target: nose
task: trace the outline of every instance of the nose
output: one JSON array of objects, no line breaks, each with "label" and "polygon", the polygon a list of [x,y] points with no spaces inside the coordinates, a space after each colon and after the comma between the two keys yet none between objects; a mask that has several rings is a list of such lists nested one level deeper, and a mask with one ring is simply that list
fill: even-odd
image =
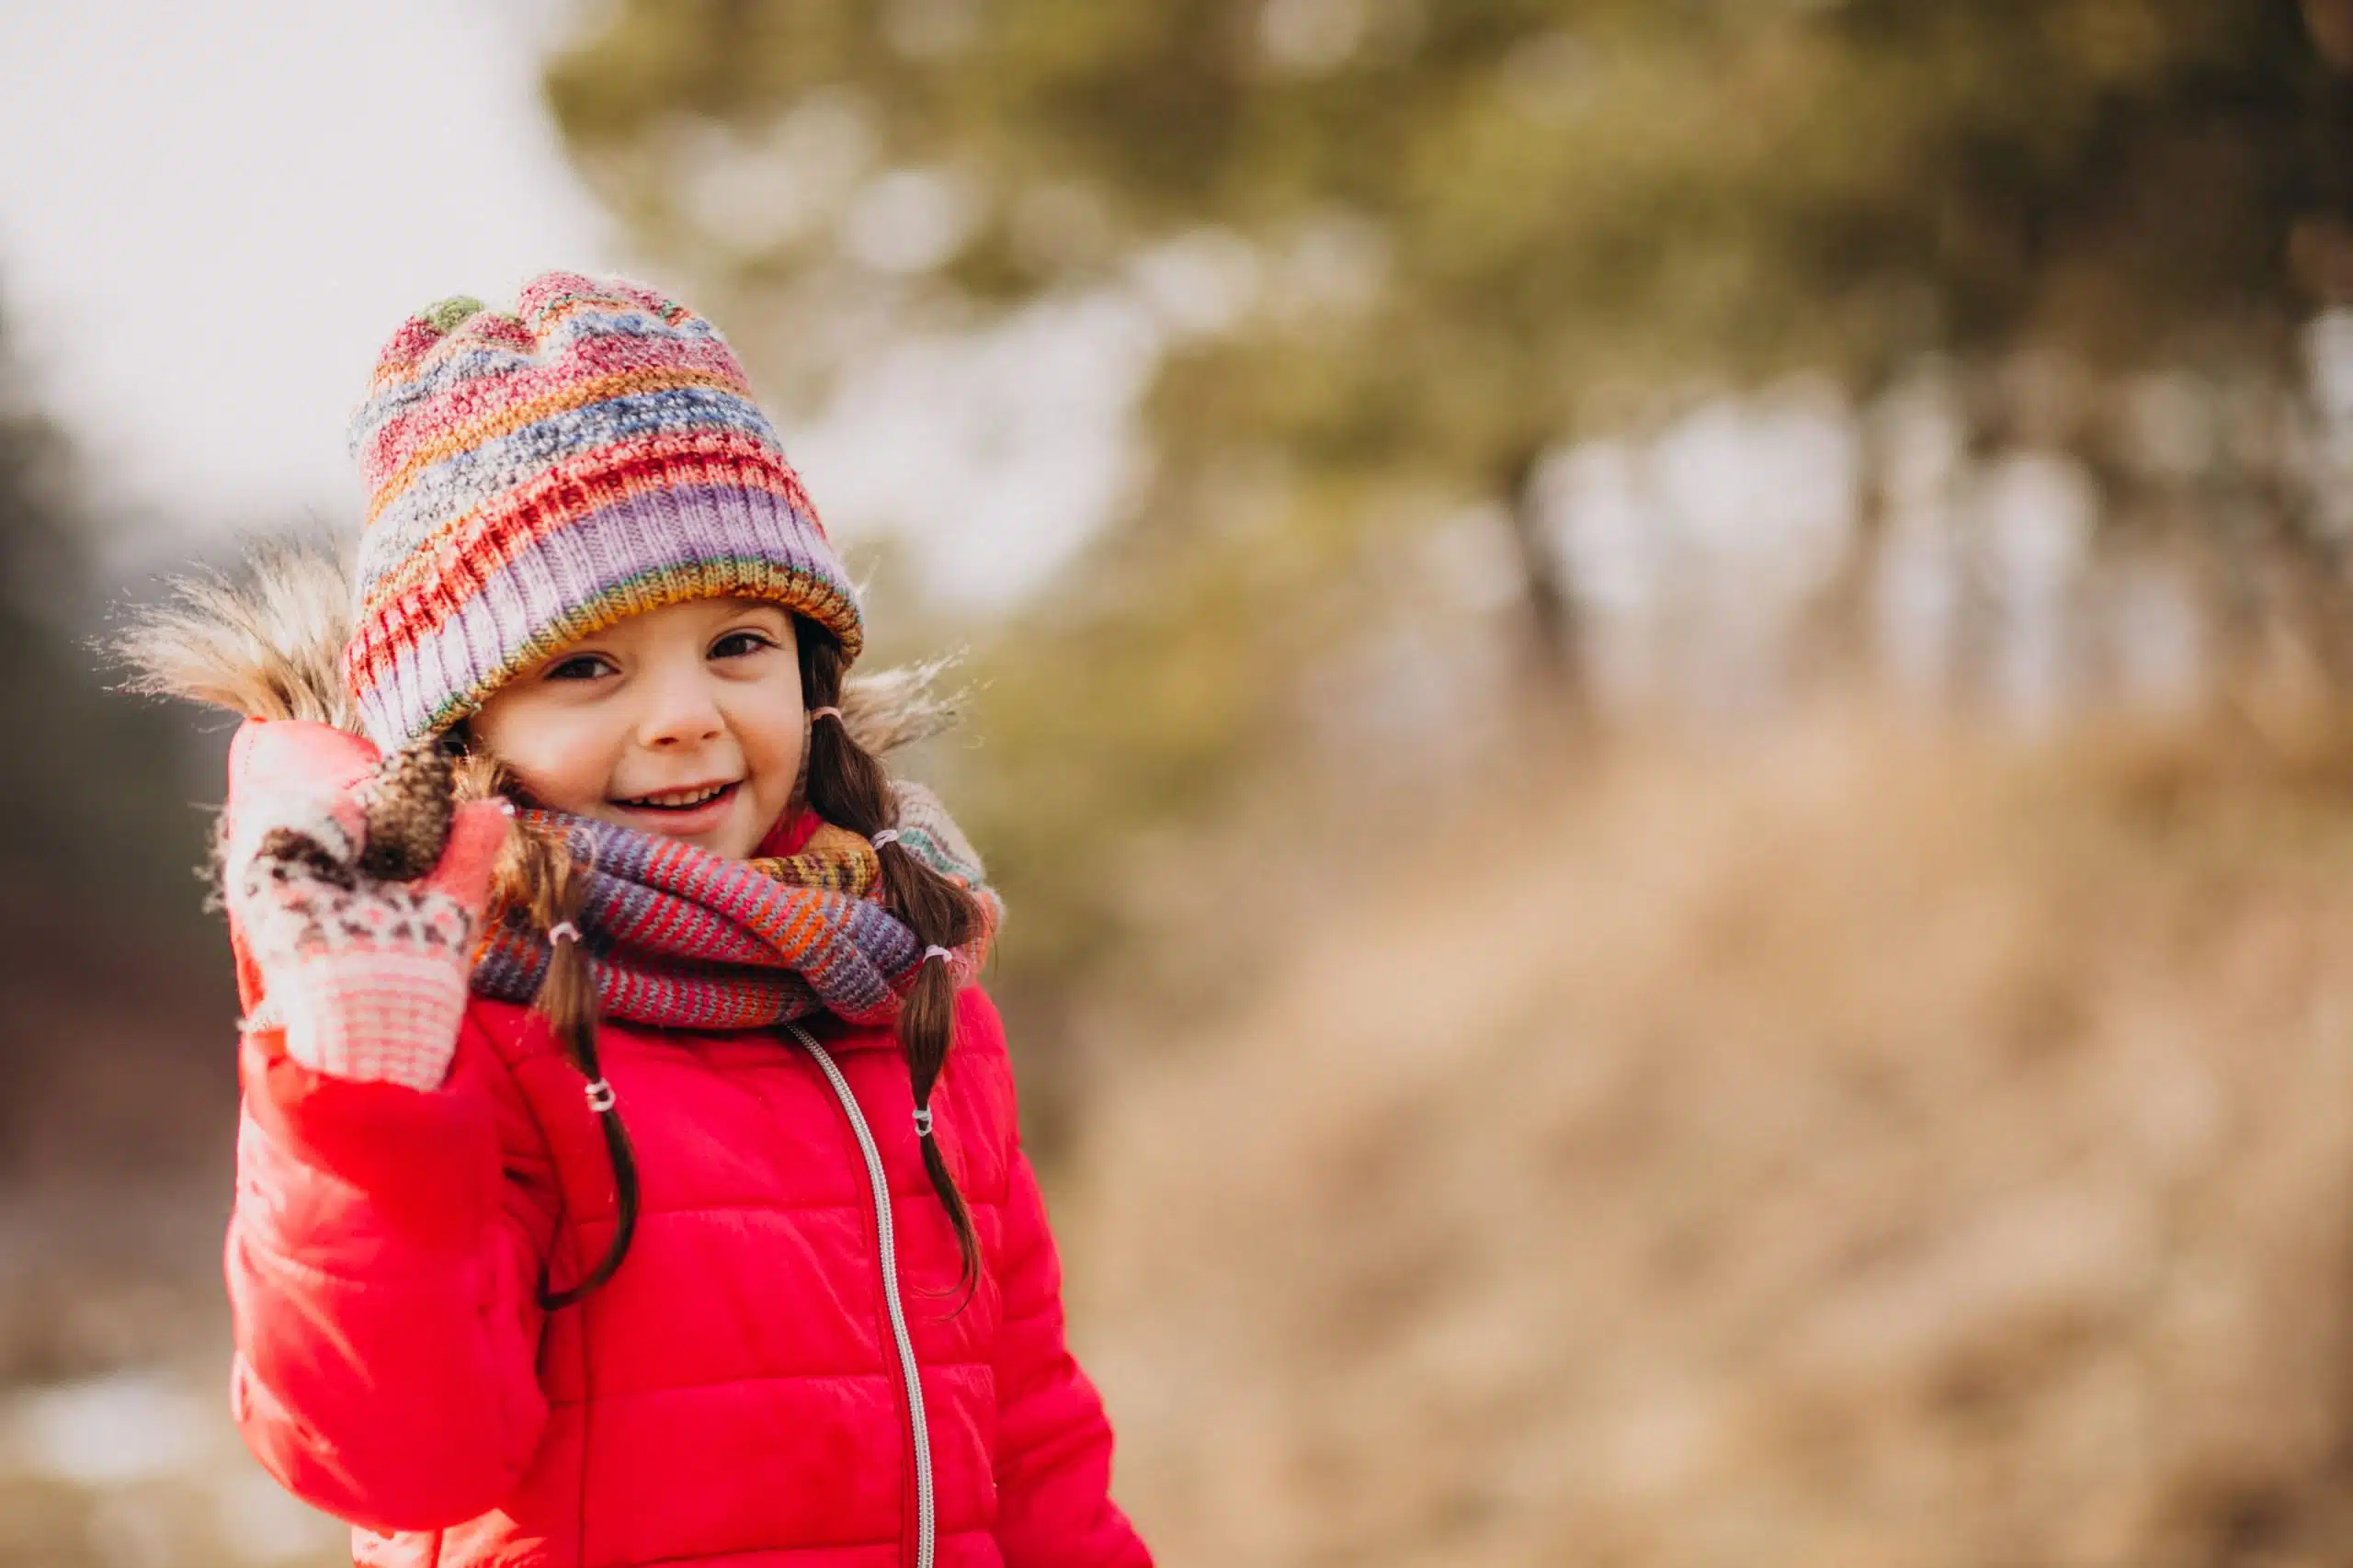
[{"label": "nose", "polygon": [[697,662],[692,665],[663,671],[645,686],[646,703],[640,715],[638,733],[639,743],[649,750],[687,750],[720,737],[724,733],[724,721],[707,676]]}]

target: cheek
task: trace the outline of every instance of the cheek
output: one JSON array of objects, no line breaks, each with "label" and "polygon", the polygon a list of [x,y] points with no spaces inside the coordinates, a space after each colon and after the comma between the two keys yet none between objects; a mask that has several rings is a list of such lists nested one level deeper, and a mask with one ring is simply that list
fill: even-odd
[{"label": "cheek", "polygon": [[763,803],[774,809],[784,804],[796,779],[803,744],[804,716],[796,687],[765,685],[738,692],[730,715],[731,727],[757,785]]},{"label": "cheek", "polygon": [[603,803],[610,772],[612,746],[598,726],[583,722],[583,716],[558,711],[521,711],[476,731],[486,751],[512,771],[522,789],[539,803],[574,814],[590,814]]}]

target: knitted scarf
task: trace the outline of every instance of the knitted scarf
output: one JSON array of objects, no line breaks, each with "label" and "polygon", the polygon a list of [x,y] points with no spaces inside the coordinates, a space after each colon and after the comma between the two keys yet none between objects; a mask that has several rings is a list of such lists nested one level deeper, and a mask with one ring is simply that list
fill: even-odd
[{"label": "knitted scarf", "polygon": [[[563,812],[528,808],[517,814],[529,830],[560,838],[585,877],[585,897],[574,922],[583,951],[592,960],[605,1017],[664,1027],[724,1030],[762,1027],[825,1010],[855,1024],[890,1023],[926,952],[921,939],[881,903],[881,866],[876,846],[856,833],[824,823],[792,854],[734,860],[670,837]],[[982,928],[949,960],[960,984],[971,983],[983,964],[1003,909],[972,848],[937,798],[922,786],[893,780],[898,844],[973,895],[983,913]],[[472,970],[472,990],[490,997],[526,1002],[535,996],[551,957],[550,940],[518,910],[492,922]]]}]

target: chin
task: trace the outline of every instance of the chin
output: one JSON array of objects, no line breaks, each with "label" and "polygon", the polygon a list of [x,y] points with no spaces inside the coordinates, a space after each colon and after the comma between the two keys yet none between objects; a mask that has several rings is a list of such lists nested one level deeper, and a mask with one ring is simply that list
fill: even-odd
[{"label": "chin", "polygon": [[730,826],[698,833],[676,835],[681,840],[714,854],[728,858],[742,858],[747,852],[739,846],[742,835]]}]

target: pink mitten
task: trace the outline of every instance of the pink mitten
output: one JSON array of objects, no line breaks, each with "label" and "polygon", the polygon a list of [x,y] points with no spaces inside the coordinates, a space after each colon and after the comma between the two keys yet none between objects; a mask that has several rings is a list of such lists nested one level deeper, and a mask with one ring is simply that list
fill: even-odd
[{"label": "pink mitten", "polygon": [[259,1005],[249,1009],[249,1028],[282,1027],[287,1054],[313,1071],[349,1080],[437,1089],[447,1075],[467,997],[473,935],[483,915],[495,855],[510,824],[497,801],[477,801],[459,809],[439,862],[415,882],[382,881],[359,869],[366,846],[366,813],[359,789],[372,777],[380,754],[369,743],[326,725],[297,721],[249,722],[232,742],[222,876],[234,932],[260,983]]}]

